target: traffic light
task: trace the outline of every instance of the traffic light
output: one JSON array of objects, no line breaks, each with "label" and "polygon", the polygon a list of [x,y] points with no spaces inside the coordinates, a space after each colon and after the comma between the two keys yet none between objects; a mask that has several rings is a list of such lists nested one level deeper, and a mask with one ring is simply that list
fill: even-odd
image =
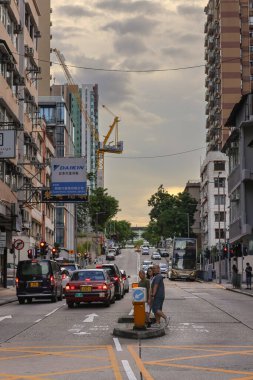
[{"label": "traffic light", "polygon": [[223,257],[226,257],[228,252],[228,247],[226,243],[224,246],[223,244]]},{"label": "traffic light", "polygon": [[28,252],[28,258],[31,259],[33,258],[33,250],[32,249],[28,249],[27,254]]},{"label": "traffic light", "polygon": [[237,243],[235,246],[235,256],[238,257],[242,257],[242,250],[241,243]]},{"label": "traffic light", "polygon": [[40,253],[41,255],[45,255],[47,253],[45,252],[46,246],[46,242],[42,241],[40,243]]},{"label": "traffic light", "polygon": [[230,253],[230,257],[234,257],[235,251],[234,250],[234,246],[231,246],[229,251]]},{"label": "traffic light", "polygon": [[57,253],[57,249],[58,248],[54,247],[52,249],[52,256],[55,257],[56,257]]}]

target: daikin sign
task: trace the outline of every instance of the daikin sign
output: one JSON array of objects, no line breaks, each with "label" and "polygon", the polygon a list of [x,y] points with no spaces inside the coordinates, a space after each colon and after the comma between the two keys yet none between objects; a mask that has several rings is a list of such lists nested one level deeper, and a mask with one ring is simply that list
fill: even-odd
[{"label": "daikin sign", "polygon": [[51,162],[52,168],[51,191],[52,195],[56,196],[65,195],[86,195],[87,191],[86,170],[85,159],[83,158],[53,158]]}]

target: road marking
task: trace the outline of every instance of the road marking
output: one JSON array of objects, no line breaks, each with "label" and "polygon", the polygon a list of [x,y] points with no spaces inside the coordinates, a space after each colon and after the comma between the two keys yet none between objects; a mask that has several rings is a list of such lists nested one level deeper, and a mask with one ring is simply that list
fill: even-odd
[{"label": "road marking", "polygon": [[107,348],[108,356],[109,356],[112,367],[114,374],[115,380],[122,380],[122,378],[119,366],[112,346],[107,346]]},{"label": "road marking", "polygon": [[146,380],[154,380],[154,379],[144,365],[141,359],[138,355],[135,350],[132,346],[127,346],[128,350],[134,359],[140,371],[145,379]]},{"label": "road marking", "polygon": [[122,360],[122,364],[126,373],[127,376],[129,380],[137,380],[137,379],[134,374],[130,366],[128,361],[126,360]]},{"label": "road marking", "polygon": [[129,316],[133,315],[134,311],[134,309],[131,309],[130,313],[129,311]]},{"label": "road marking", "polygon": [[94,313],[92,314],[90,314],[86,316],[85,320],[82,321],[84,322],[93,322],[95,317],[98,317],[98,315]]},{"label": "road marking", "polygon": [[47,317],[56,312],[59,308],[57,308],[55,309],[49,313],[44,316]]},{"label": "road marking", "polygon": [[41,321],[43,319],[39,319],[34,322],[35,323],[37,323]]},{"label": "road marking", "polygon": [[0,317],[0,322],[4,320],[5,319],[11,319],[12,317],[13,316],[10,315],[6,316]]},{"label": "road marking", "polygon": [[74,335],[89,335],[92,333],[84,332],[75,332]]},{"label": "road marking", "polygon": [[122,348],[118,338],[113,338],[114,343],[117,351],[122,351]]}]

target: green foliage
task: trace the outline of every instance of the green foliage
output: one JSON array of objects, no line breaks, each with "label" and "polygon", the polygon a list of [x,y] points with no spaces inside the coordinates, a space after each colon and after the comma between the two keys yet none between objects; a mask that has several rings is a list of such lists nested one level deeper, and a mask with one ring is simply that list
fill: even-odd
[{"label": "green foliage", "polygon": [[124,220],[117,221],[115,220],[111,220],[107,223],[106,228],[106,235],[108,239],[112,238],[116,241],[122,246],[124,246],[125,245],[127,241],[132,239],[134,234],[131,228],[131,224],[128,221]]},{"label": "green foliage", "polygon": [[86,230],[88,222],[89,221],[95,231],[103,231],[107,222],[116,215],[119,210],[118,201],[107,193],[107,189],[97,188],[92,193],[89,197],[88,202],[84,202],[78,205],[77,210],[77,228],[79,234]]},{"label": "green foliage", "polygon": [[160,236],[158,232],[157,223],[153,221],[150,221],[146,230],[142,235],[145,240],[146,240],[152,245],[156,246],[160,240]]},{"label": "green foliage", "polygon": [[148,200],[148,204],[151,208],[150,215],[151,220],[148,227],[145,238],[151,242],[158,242],[161,236],[165,238],[176,236],[188,237],[188,227],[190,236],[192,236],[191,226],[194,222],[194,214],[196,210],[197,203],[195,199],[191,197],[188,192],[182,192],[175,195],[170,194],[160,185],[156,193]]}]

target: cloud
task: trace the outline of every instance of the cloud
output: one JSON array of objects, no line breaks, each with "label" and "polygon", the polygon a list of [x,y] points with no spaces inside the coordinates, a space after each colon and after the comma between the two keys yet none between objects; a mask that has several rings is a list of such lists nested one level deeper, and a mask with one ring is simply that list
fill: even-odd
[{"label": "cloud", "polygon": [[91,11],[87,9],[86,9],[84,5],[62,5],[57,8],[58,15],[66,16],[69,18],[76,18],[89,17],[93,17],[97,15],[97,12]]},{"label": "cloud", "polygon": [[108,30],[112,30],[116,32],[118,34],[124,35],[125,34],[144,35],[144,36],[148,35],[152,33],[154,29],[159,23],[157,20],[148,19],[148,18],[141,16],[143,17],[137,17],[130,19],[119,21],[115,21],[107,24],[101,29],[106,31]]},{"label": "cloud", "polygon": [[192,16],[195,17],[203,16],[204,11],[202,7],[198,6],[188,5],[182,4],[177,7],[177,11],[179,15],[185,17],[189,19],[189,16],[191,19],[192,21]]},{"label": "cloud", "polygon": [[127,13],[134,14],[132,13],[151,14],[157,14],[162,12],[163,8],[158,1],[153,1],[155,0],[150,1],[142,0],[137,1],[125,0],[102,0],[104,1],[99,1],[96,3],[96,7],[100,9],[109,11],[115,13]]},{"label": "cloud", "polygon": [[144,42],[140,41],[142,40],[130,36],[126,36],[124,37],[116,40],[114,44],[114,45],[116,52],[125,55],[129,56],[130,55],[135,60],[135,56],[147,51],[147,48]]}]

